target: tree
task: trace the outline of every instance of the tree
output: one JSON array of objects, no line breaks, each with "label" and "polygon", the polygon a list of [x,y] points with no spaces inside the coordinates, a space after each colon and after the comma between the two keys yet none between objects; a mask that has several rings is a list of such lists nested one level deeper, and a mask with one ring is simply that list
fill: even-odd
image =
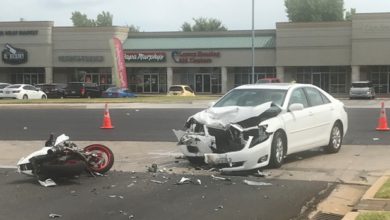
[{"label": "tree", "polygon": [[344,0],[285,0],[285,4],[287,15],[290,21],[295,22],[328,21],[340,21],[344,20]]},{"label": "tree", "polygon": [[182,31],[186,32],[197,31],[227,31],[227,28],[221,24],[223,23],[217,19],[211,18],[205,18],[199,17],[201,18],[193,18],[193,20],[195,23],[192,27],[191,24],[185,21],[181,27]]},{"label": "tree", "polygon": [[130,28],[129,29],[129,32],[140,32],[140,28],[137,26],[131,25],[126,27]]},{"label": "tree", "polygon": [[83,14],[77,11],[73,12],[72,11],[72,15],[71,19],[75,27],[91,27],[96,26],[96,22],[92,19],[89,19],[86,14]]},{"label": "tree", "polygon": [[350,21],[352,20],[352,15],[356,14],[356,9],[354,8],[350,8],[350,11],[346,11],[345,18],[345,20]]},{"label": "tree", "polygon": [[114,15],[112,15],[108,12],[103,11],[102,13],[98,14],[96,21],[96,26],[112,26],[113,16]]}]

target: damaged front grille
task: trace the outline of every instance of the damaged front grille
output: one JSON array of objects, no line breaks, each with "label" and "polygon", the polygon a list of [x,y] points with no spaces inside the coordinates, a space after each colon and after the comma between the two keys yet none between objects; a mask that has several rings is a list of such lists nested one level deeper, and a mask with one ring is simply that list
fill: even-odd
[{"label": "damaged front grille", "polygon": [[246,142],[243,138],[242,133],[236,129],[232,128],[231,126],[228,130],[224,130],[212,128],[207,128],[210,135],[214,136],[216,141],[216,146],[215,153],[223,153],[242,150],[246,143]]}]

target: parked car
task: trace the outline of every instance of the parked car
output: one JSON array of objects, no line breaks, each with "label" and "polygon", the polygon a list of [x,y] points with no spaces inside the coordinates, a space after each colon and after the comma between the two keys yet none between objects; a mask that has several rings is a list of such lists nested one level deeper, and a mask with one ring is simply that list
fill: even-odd
[{"label": "parked car", "polygon": [[99,87],[96,83],[76,82],[68,82],[64,91],[64,97],[73,97],[88,98],[92,98],[101,97],[101,91]]},{"label": "parked car", "polygon": [[126,88],[111,87],[102,93],[102,97],[107,98],[119,98],[132,97],[136,97],[136,94],[135,94],[131,92]]},{"label": "parked car", "polygon": [[261,78],[263,79],[258,79],[256,82],[256,84],[263,83],[281,83],[280,79],[276,78]]},{"label": "parked car", "polygon": [[11,84],[7,83],[0,83],[0,99],[3,98],[4,95],[3,90],[3,89]]},{"label": "parked car", "polygon": [[36,84],[35,87],[40,88],[46,94],[48,98],[63,98],[64,96],[66,84],[62,83],[53,83],[49,84]]},{"label": "parked car", "polygon": [[375,91],[371,82],[369,81],[354,81],[356,82],[352,82],[349,94],[350,99],[357,98],[365,98],[374,99],[375,97]]},{"label": "parked car", "polygon": [[7,87],[3,89],[3,97],[6,98],[25,99],[47,99],[47,95],[41,90],[40,89],[28,84],[15,84]]},{"label": "parked car", "polygon": [[348,126],[348,118],[343,103],[314,85],[306,84],[292,84],[273,83],[269,84],[256,84],[240,86],[228,92],[209,108],[189,117],[185,125],[186,130],[174,130],[181,152],[192,162],[203,160],[208,164],[221,166],[223,172],[249,170],[255,169],[269,165],[276,168],[281,166],[285,157],[290,154],[323,146],[326,152],[335,153],[339,151]]},{"label": "parked car", "polygon": [[167,95],[170,96],[195,96],[195,94],[193,90],[192,90],[190,86],[186,85],[172,85],[171,87],[170,85]]}]

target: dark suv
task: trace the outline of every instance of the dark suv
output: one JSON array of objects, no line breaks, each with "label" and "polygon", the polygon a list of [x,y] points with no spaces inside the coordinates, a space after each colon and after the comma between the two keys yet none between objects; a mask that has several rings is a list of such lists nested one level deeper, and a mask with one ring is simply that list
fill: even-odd
[{"label": "dark suv", "polygon": [[46,94],[48,98],[63,98],[64,96],[65,91],[64,90],[66,86],[66,84],[64,83],[52,83],[50,84],[36,84],[35,87],[40,88]]},{"label": "dark suv", "polygon": [[73,82],[72,82],[68,82],[64,92],[64,97],[73,97],[92,98],[101,97],[101,91],[99,87],[96,83]]}]

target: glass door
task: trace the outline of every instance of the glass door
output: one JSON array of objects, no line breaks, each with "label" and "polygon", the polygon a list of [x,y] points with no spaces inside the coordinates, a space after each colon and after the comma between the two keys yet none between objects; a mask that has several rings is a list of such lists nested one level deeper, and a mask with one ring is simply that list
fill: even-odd
[{"label": "glass door", "polygon": [[211,91],[211,75],[209,74],[196,74],[195,77],[195,91],[197,92],[206,93],[210,93]]},{"label": "glass door", "polygon": [[159,84],[158,75],[156,74],[145,74],[143,77],[144,82],[144,86],[143,91],[145,93],[158,93],[159,89]]},{"label": "glass door", "polygon": [[321,88],[321,73],[313,73],[312,76],[312,84],[316,86]]}]

